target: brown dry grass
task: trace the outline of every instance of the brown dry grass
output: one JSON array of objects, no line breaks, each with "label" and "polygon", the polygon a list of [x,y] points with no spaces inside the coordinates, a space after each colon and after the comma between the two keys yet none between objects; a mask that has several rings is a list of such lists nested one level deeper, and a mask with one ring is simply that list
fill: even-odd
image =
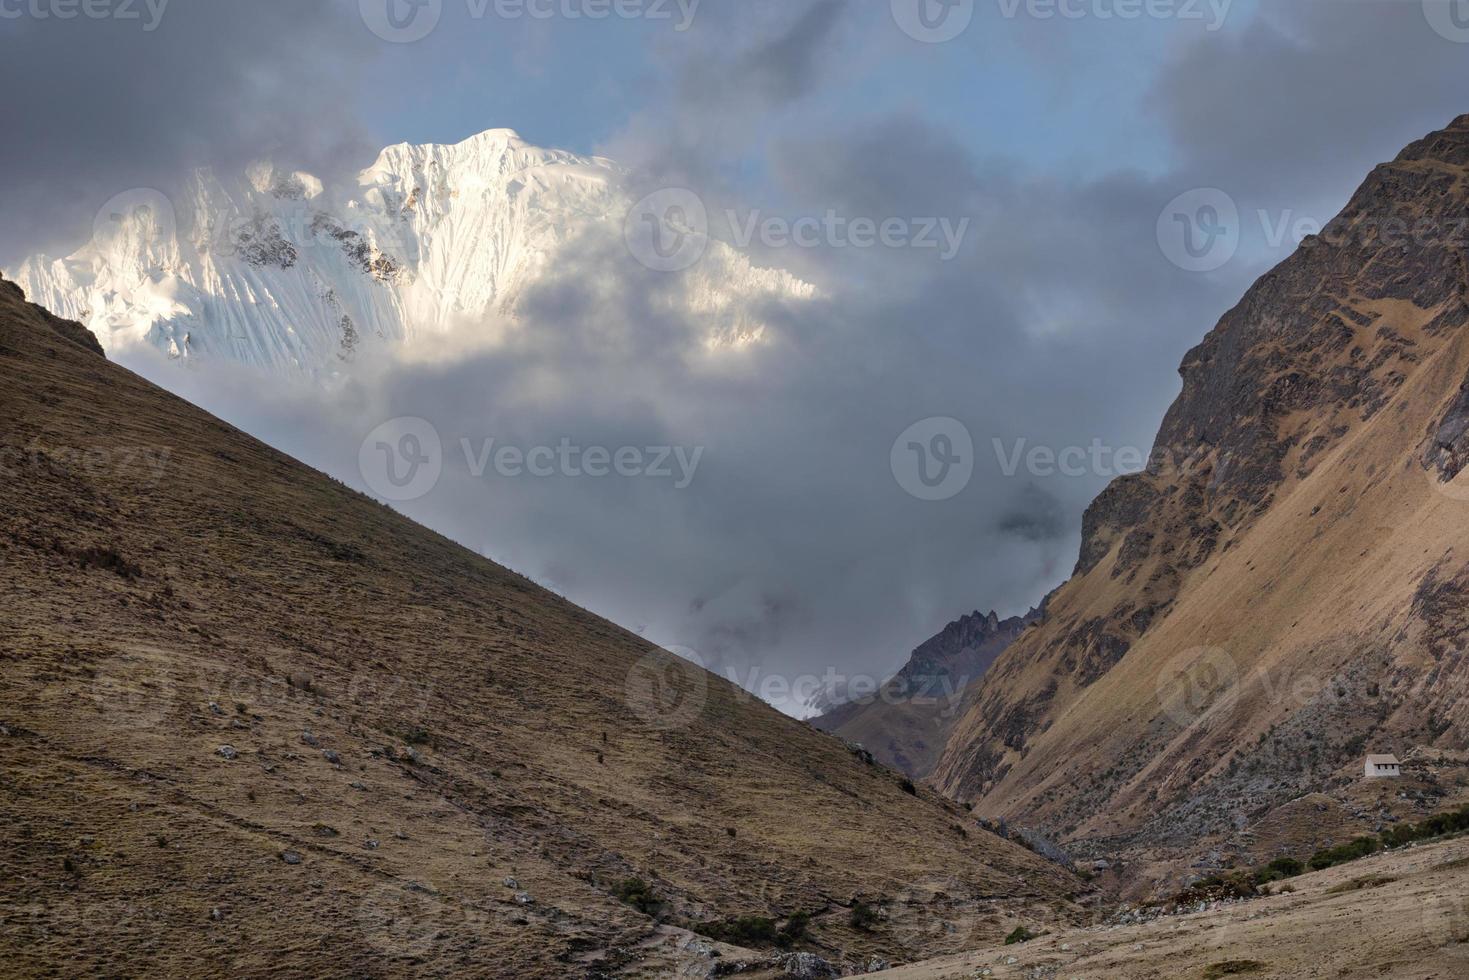
[{"label": "brown dry grass", "polygon": [[[1066,920],[1078,882],[1022,850],[979,832],[955,833],[963,815],[931,794],[904,794],[895,773],[859,762],[838,741],[791,720],[711,676],[679,675],[707,686],[687,724],[664,726],[628,692],[670,662],[642,641],[312,471],[76,345],[0,283],[0,448],[7,471],[0,481],[0,661],[0,959],[7,975],[88,974],[659,976],[708,960],[683,932],[647,918],[611,895],[618,881],[643,878],[677,922],[812,912],[811,948],[833,959],[930,954],[998,934],[1007,909]],[[871,933],[850,929],[846,905],[857,895],[889,912]]]},{"label": "brown dry grass", "polygon": [[[1284,980],[1307,977],[1364,978],[1392,977],[1396,980],[1457,980],[1469,973],[1469,871],[1464,870],[1469,841],[1461,839],[1376,855],[1345,865],[1292,879],[1295,891],[1210,910],[1124,926],[1099,925],[1066,930],[1017,946],[992,945],[968,953],[876,974],[894,980],[969,980],[973,977],[1102,977],[1111,980],[1179,980],[1238,975]],[[1342,887],[1366,876],[1383,884],[1364,889]]]}]

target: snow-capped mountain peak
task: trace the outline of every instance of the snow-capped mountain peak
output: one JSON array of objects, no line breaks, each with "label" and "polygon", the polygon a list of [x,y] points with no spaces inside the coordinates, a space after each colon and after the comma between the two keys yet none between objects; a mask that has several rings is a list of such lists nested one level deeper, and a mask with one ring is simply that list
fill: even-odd
[{"label": "snow-capped mountain peak", "polygon": [[[224,358],[282,371],[331,374],[364,347],[426,342],[456,325],[517,317],[519,300],[558,263],[569,242],[588,234],[619,235],[632,202],[625,173],[609,160],[532,146],[511,129],[489,129],[456,144],[389,145],[353,180],[331,187],[312,174],[257,163],[236,176],[196,170],[174,199],[149,188],[122,193],[101,208],[91,241],[67,258],[31,257],[14,276],[32,299],[91,328],[109,349],[147,343],[177,358]],[[737,251],[715,242],[698,266],[687,271],[687,313],[712,345],[758,338],[762,328],[754,310],[768,298],[800,299],[812,295],[812,288],[781,271],[756,269]]]}]

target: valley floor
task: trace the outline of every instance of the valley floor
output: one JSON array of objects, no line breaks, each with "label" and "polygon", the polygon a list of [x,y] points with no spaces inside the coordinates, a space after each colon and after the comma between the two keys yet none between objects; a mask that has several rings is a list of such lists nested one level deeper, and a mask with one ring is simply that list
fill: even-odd
[{"label": "valley floor", "polygon": [[1219,977],[1284,978],[1392,977],[1407,980],[1458,980],[1469,975],[1469,837],[1384,853],[1289,880],[1294,890],[1220,907],[1123,926],[1098,925],[1054,932],[1021,944],[989,947],[886,971],[875,975],[896,980],[954,980],[978,977],[1132,980],[1212,980]]}]

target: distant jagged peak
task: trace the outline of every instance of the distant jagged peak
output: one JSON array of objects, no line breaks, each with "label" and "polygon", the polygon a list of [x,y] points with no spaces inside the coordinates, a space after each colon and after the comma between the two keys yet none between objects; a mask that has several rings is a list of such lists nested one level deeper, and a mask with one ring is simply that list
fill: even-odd
[{"label": "distant jagged peak", "polygon": [[579,155],[565,150],[545,148],[526,142],[512,128],[487,129],[453,144],[399,142],[383,148],[372,165],[362,171],[361,179],[365,184],[382,175],[402,175],[405,171],[424,170],[455,170],[463,173],[503,174],[533,166],[560,166],[583,167],[621,173],[621,169],[606,158]]}]

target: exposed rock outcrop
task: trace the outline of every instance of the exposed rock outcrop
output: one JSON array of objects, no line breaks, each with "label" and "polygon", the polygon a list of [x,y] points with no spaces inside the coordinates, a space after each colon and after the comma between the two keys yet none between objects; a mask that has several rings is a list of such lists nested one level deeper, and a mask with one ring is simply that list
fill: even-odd
[{"label": "exposed rock outcrop", "polygon": [[1458,477],[1469,448],[1469,343],[1465,297],[1465,214],[1469,212],[1469,119],[1466,115],[1373,170],[1339,216],[1258,282],[1182,362],[1183,392],[1167,412],[1146,471],[1114,481],[1087,510],[1076,573],[1054,594],[1044,623],[1016,640],[972,690],[933,776],[945,790],[991,814],[1026,820],[1069,842],[1107,838],[1123,846],[1192,843],[1236,827],[1354,766],[1362,741],[1404,738],[1457,747],[1469,740],[1469,679],[1453,654],[1468,637],[1460,617],[1432,599],[1462,580],[1469,555],[1469,490]]},{"label": "exposed rock outcrop", "polygon": [[1001,619],[996,612],[974,612],[949,623],[940,632],[915,648],[907,663],[875,692],[861,694],[813,719],[812,725],[862,745],[879,761],[918,779],[928,775],[957,716],[964,690],[979,679],[1001,653],[1029,626],[1043,619],[1044,602],[1024,615]]}]

